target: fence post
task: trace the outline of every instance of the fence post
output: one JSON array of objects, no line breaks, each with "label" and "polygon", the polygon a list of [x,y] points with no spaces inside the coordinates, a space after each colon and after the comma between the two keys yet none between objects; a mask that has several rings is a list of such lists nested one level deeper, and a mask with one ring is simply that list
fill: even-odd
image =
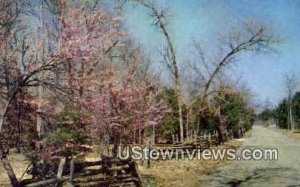
[{"label": "fence post", "polygon": [[66,161],[66,157],[65,157],[63,158],[62,158],[59,164],[59,165],[57,173],[57,178],[61,179],[63,174],[64,166]]},{"label": "fence post", "polygon": [[71,184],[73,184],[74,172],[74,159],[72,155],[70,163],[70,180],[69,180]]},{"label": "fence post", "polygon": [[152,142],[154,146],[155,144],[155,126],[153,124],[152,134],[153,132],[152,137]]},{"label": "fence post", "polygon": [[150,159],[151,161],[150,157],[151,143],[151,141],[149,141],[148,149],[148,153],[146,154],[148,154],[147,167],[148,168],[150,168]]}]

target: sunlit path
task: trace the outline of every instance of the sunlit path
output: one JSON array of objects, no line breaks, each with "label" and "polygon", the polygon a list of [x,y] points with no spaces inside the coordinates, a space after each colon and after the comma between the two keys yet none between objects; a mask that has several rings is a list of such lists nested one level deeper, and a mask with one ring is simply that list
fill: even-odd
[{"label": "sunlit path", "polygon": [[227,165],[218,169],[210,175],[205,175],[200,177],[200,186],[271,186],[275,187],[284,186],[300,186],[300,170],[299,166],[300,162],[300,141],[298,140],[292,139],[282,134],[260,126],[255,126],[254,125],[251,138],[245,139],[244,145],[240,149],[251,147],[268,148],[278,148],[278,161],[232,161]]}]

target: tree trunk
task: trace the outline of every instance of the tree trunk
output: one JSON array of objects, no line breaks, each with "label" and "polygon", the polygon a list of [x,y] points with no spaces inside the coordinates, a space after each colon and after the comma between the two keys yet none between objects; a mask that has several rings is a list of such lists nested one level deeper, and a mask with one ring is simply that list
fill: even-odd
[{"label": "tree trunk", "polygon": [[180,141],[183,142],[184,140],[184,130],[183,123],[182,108],[181,91],[180,84],[179,75],[175,76],[176,78],[176,95],[178,106],[179,119],[180,135]]},{"label": "tree trunk", "polygon": [[[38,103],[37,114],[38,112],[37,117],[36,125],[37,129],[38,137],[41,138],[41,134],[43,133],[41,133],[42,125],[42,120],[39,114],[40,110],[41,110],[41,106],[40,102]],[[40,86],[38,86],[38,98],[41,99],[42,99],[43,91],[42,92],[42,87]]]},{"label": "tree trunk", "polygon": [[290,120],[291,131],[293,134],[294,130],[294,126],[292,112],[292,102],[290,102],[289,110]]},{"label": "tree trunk", "polygon": [[190,135],[189,132],[190,134],[189,127],[189,109],[187,109],[186,114],[186,136],[189,141],[189,137],[190,139],[189,135]]},{"label": "tree trunk", "polygon": [[290,111],[288,107],[287,120],[287,131],[291,130],[290,129]]},{"label": "tree trunk", "polygon": [[[41,138],[42,120],[39,114],[41,109],[41,104],[39,100],[38,104],[37,109],[37,118],[36,125],[37,131],[39,138]],[[44,21],[43,19],[44,11],[43,7],[44,9],[43,1],[41,1],[40,4],[40,13],[39,28],[39,32],[44,32]],[[38,53],[38,58],[41,62],[44,60],[45,50],[44,51],[45,41],[44,43],[45,36],[43,35],[38,38],[40,43],[41,43],[43,47],[39,54]],[[40,101],[43,97],[43,90],[41,85],[39,85],[37,89],[37,94],[38,98]],[[43,76],[43,72],[39,72],[38,75],[38,77],[40,80]],[[40,63],[38,63],[37,66],[37,68],[40,68],[42,64]]]},{"label": "tree trunk", "polygon": [[9,100],[6,104],[5,102],[5,106],[2,110],[0,116],[0,134],[1,134],[3,126],[4,120],[6,116],[8,109],[8,108],[10,104]]}]

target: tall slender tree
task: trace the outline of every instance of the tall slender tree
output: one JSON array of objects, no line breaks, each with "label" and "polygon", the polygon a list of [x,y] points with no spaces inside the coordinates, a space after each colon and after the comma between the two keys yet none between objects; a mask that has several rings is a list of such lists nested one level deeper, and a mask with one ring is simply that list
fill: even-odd
[{"label": "tall slender tree", "polygon": [[287,112],[288,120],[288,126],[287,126],[289,130],[291,130],[292,133],[294,130],[293,112],[293,96],[295,92],[297,85],[296,79],[294,75],[286,75],[285,78],[285,86],[287,91],[288,97],[288,114]]},{"label": "tall slender tree", "polygon": [[166,45],[162,52],[162,54],[164,61],[163,61],[169,70],[172,75],[174,81],[174,85],[176,93],[176,96],[178,108],[178,118],[180,133],[180,140],[184,142],[184,132],[183,115],[182,90],[181,82],[181,78],[178,59],[177,57],[176,48],[174,42],[172,38],[172,34],[168,28],[168,15],[167,17],[168,12],[166,8],[158,6],[155,2],[156,1],[138,0],[125,0],[121,1],[123,3],[127,1],[131,2],[136,3],[143,6],[145,8],[150,12],[150,15],[154,22],[154,24],[159,30],[165,39]]}]

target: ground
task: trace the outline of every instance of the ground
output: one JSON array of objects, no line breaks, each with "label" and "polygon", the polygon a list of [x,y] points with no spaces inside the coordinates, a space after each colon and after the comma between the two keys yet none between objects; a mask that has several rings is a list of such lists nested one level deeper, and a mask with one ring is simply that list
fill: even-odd
[{"label": "ground", "polygon": [[[165,187],[172,186],[187,186],[191,187],[195,186],[199,186],[199,175],[213,171],[216,168],[226,164],[226,161],[222,160],[211,160],[207,161],[194,159],[195,160],[178,160],[172,159],[174,160],[160,161],[156,161],[151,163],[151,167],[147,168],[146,164],[139,164],[140,171],[143,177],[143,181],[145,185],[150,187],[155,186],[161,186]],[[225,144],[219,147],[223,148],[237,148],[241,146],[242,142],[238,139],[234,139],[225,143]],[[249,132],[245,135],[247,136],[251,133]]]},{"label": "ground", "polygon": [[[16,154],[14,150],[12,150],[8,157],[9,160],[12,167],[13,168],[16,175],[17,179],[20,179],[29,164],[29,162],[24,155],[20,154]],[[0,186],[3,187],[10,187],[9,179],[8,179],[7,175],[2,166],[2,164],[0,164]],[[30,176],[25,173],[23,177],[23,179],[32,177]]]},{"label": "ground", "polygon": [[299,150],[300,140],[296,138],[298,136],[292,136],[285,131],[272,128],[268,128],[260,126],[254,126],[253,128],[251,137],[245,139],[244,144],[240,147],[239,152],[246,148],[257,148],[261,149],[266,148],[276,148],[278,151],[278,160],[255,160],[231,161],[227,164],[218,168],[214,171],[207,175],[203,175],[199,177],[199,186],[241,186],[239,187],[248,186],[270,186],[274,187],[289,186],[300,186],[300,148]]}]

